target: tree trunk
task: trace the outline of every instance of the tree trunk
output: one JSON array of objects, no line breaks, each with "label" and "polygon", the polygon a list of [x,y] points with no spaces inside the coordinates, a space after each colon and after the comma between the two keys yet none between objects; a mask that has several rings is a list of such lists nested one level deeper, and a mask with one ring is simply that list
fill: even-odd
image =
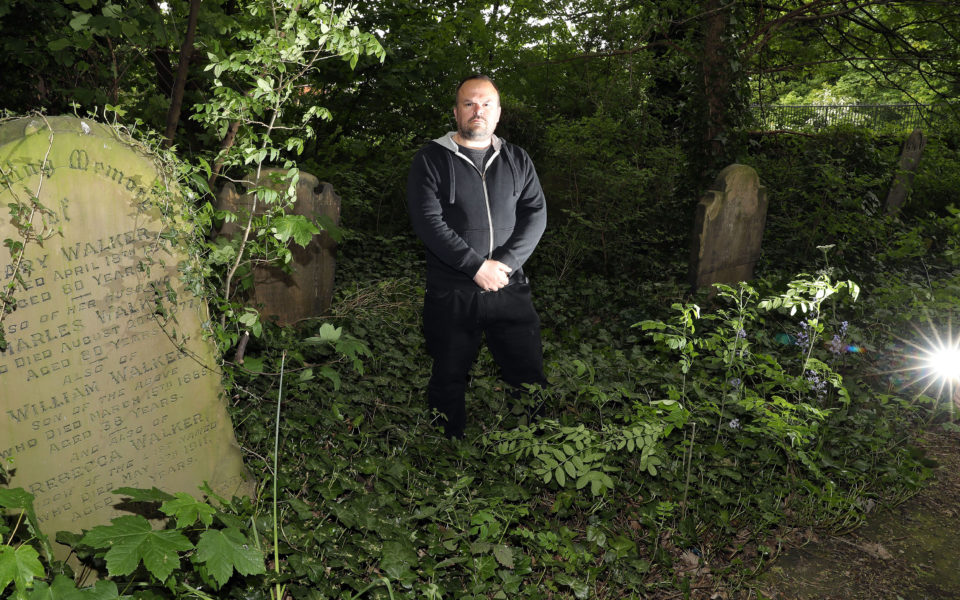
[{"label": "tree trunk", "polygon": [[169,148],[173,143],[179,121],[190,61],[194,48],[194,42],[200,5],[200,0],[191,0],[186,36],[181,49],[177,75],[171,99],[166,122],[164,146]]},{"label": "tree trunk", "polygon": [[735,92],[731,87],[732,82],[728,52],[725,46],[724,37],[730,17],[728,10],[722,7],[722,0],[709,0],[705,3],[707,16],[704,26],[702,68],[706,117],[704,132],[704,141],[710,158],[723,154],[723,142],[719,139],[728,127],[728,112],[729,96]]}]

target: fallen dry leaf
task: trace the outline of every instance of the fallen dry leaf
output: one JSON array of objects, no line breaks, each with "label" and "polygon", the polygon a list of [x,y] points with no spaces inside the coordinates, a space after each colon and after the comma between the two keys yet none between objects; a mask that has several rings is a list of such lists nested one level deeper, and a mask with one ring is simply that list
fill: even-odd
[{"label": "fallen dry leaf", "polygon": [[683,570],[688,570],[697,568],[699,564],[699,558],[693,551],[687,550],[681,554],[680,558],[683,564]]},{"label": "fallen dry leaf", "polygon": [[866,542],[860,545],[860,548],[872,557],[883,560],[889,560],[894,557],[880,543]]}]

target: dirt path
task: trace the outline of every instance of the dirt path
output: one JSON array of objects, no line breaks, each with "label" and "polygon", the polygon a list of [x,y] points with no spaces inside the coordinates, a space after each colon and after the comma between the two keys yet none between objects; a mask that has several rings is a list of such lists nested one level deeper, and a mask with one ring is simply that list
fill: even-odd
[{"label": "dirt path", "polygon": [[960,599],[960,433],[929,433],[925,438],[927,456],[939,462],[933,480],[919,494],[899,507],[872,515],[863,527],[845,536],[824,538],[783,554],[752,586],[754,593],[750,596],[778,600],[899,600],[923,600]]}]

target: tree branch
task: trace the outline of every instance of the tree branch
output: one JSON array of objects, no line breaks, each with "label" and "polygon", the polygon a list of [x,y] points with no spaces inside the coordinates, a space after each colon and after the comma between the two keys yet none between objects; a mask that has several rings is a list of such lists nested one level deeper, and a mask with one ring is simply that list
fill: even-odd
[{"label": "tree branch", "polygon": [[[744,58],[748,60],[756,53],[765,46],[776,32],[795,23],[817,20],[823,20],[849,13],[870,5],[888,3],[881,0],[868,0],[861,2],[854,6],[827,13],[808,15],[812,11],[824,8],[831,8],[836,5],[844,5],[848,3],[825,0],[819,0],[802,6],[766,23],[740,45]],[[784,8],[778,8],[781,12]]]},{"label": "tree branch", "polygon": [[[914,62],[919,59],[912,57],[877,57],[865,56],[863,57],[848,57],[818,61],[813,61],[801,63],[795,63],[778,67],[745,71],[750,75],[763,74],[786,71],[812,66],[860,61],[883,62]],[[930,57],[922,59],[925,62],[952,62],[956,59],[949,57]]]},{"label": "tree branch", "polygon": [[222,139],[220,150],[214,163],[210,177],[208,181],[208,187],[213,191],[215,182],[221,171],[225,162],[227,154],[234,143],[241,123],[238,119],[231,123],[223,140]]},{"label": "tree branch", "polygon": [[200,0],[191,0],[187,31],[184,42],[181,48],[177,77],[174,86],[166,121],[164,148],[172,147],[174,138],[178,125],[189,68],[189,64],[194,50],[194,40],[196,32],[200,5]]},{"label": "tree branch", "polygon": [[630,55],[643,52],[655,47],[666,46],[678,51],[691,58],[695,55],[679,46],[671,40],[667,39],[660,39],[635,48],[597,52],[586,53],[560,59],[554,59],[532,63],[537,66],[548,64],[559,64],[588,59]]}]

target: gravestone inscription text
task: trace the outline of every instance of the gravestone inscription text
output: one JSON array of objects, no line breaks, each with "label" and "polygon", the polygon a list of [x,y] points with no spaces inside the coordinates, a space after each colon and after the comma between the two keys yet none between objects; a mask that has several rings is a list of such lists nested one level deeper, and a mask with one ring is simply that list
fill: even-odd
[{"label": "gravestone inscription text", "polygon": [[[37,515],[47,533],[88,528],[109,520],[120,497],[111,492],[118,487],[152,487],[195,494],[206,480],[218,492],[228,496],[242,489],[244,476],[242,462],[221,395],[212,346],[202,339],[201,325],[206,316],[206,305],[183,288],[177,267],[186,256],[169,242],[170,219],[162,219],[154,186],[160,176],[150,159],[105,126],[71,117],[13,121],[0,127],[0,204],[25,203],[33,194],[46,209],[32,212],[32,226],[52,234],[41,243],[26,243],[24,254],[0,257],[0,275],[5,285],[18,273],[24,278],[16,288],[17,308],[1,322],[8,346],[0,355],[0,456],[14,471],[9,486],[22,487],[34,495]],[[21,223],[0,218],[0,239],[18,239]]]}]

